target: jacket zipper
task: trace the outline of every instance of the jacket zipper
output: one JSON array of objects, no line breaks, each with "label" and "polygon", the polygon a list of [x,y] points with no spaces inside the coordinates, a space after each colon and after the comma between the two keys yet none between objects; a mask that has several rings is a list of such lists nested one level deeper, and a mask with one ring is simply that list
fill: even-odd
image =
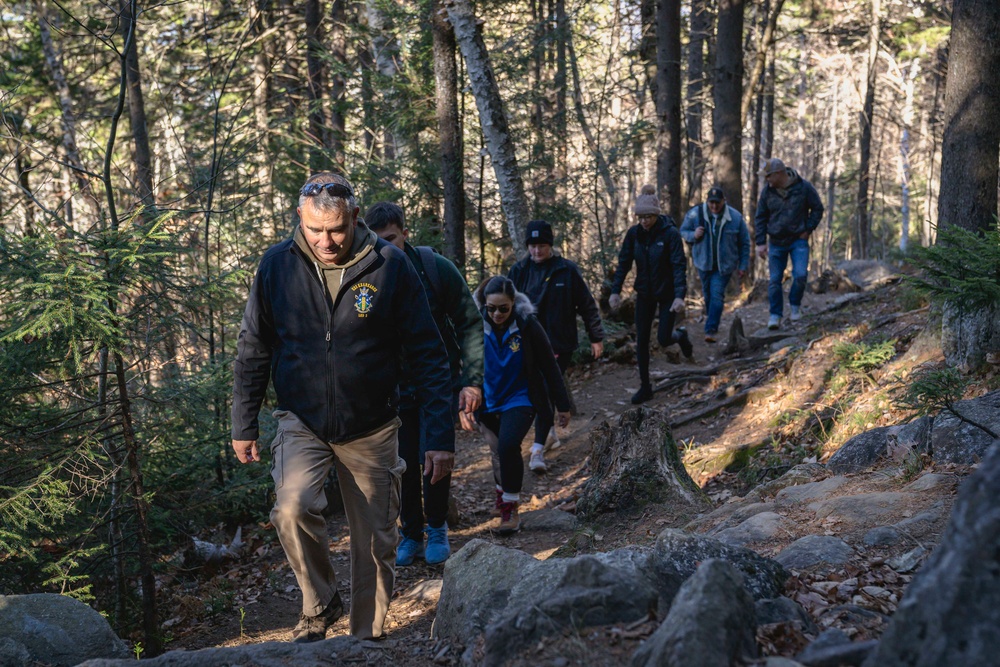
[{"label": "jacket zipper", "polygon": [[333,419],[335,411],[333,407],[334,400],[333,379],[333,354],[332,345],[333,307],[330,302],[331,298],[328,292],[323,274],[318,264],[314,262],[314,266],[318,277],[323,295],[323,301],[326,307],[328,315],[328,326],[325,336],[327,356],[326,373],[328,417],[326,427],[328,432],[324,434],[324,439],[328,442],[332,439],[328,429],[335,429]]}]

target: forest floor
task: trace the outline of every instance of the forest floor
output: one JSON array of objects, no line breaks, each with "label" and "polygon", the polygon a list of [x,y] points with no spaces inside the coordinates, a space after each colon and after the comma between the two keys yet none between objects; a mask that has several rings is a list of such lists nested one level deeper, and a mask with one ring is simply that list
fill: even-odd
[{"label": "forest floor", "polygon": [[[897,283],[865,293],[806,294],[803,320],[793,327],[786,319],[782,330],[795,334],[794,346],[778,343],[735,359],[723,356],[724,338],[714,345],[703,342],[700,321],[685,322],[695,346],[694,362],[674,363],[654,347],[652,367],[655,382],[666,386],[646,406],[666,413],[689,471],[719,507],[738,507],[746,492],[801,462],[823,461],[849,437],[873,427],[906,422],[911,414],[897,408],[893,397],[917,366],[941,364],[940,342],[927,325],[928,311]],[[163,590],[163,616],[171,650],[288,640],[299,613],[300,593],[271,526],[244,526],[244,557],[220,570],[177,579]],[[669,507],[650,505],[631,515],[607,517],[569,531],[526,529],[506,538],[492,532],[493,488],[488,447],[480,437],[460,432],[452,491],[462,520],[450,532],[453,553],[474,537],[519,549],[541,559],[559,554],[607,551],[627,545],[650,545],[664,528],[686,526],[692,517],[676,517]],[[910,578],[885,567],[885,560],[912,548],[912,544],[877,550],[861,546],[861,536],[872,525],[820,516],[800,505],[782,510],[795,526],[775,539],[749,546],[770,557],[804,534],[837,535],[856,548],[856,557],[839,571],[822,577],[795,573],[785,589],[824,627],[841,627],[856,638],[878,637],[884,625],[882,616],[832,618],[826,613],[839,602],[890,615]],[[625,350],[623,364],[604,360],[572,369],[569,378],[579,413],[560,435],[561,445],[547,453],[548,475],[526,473],[521,513],[548,507],[572,511],[581,486],[587,478],[591,428],[626,411],[638,383],[636,368]],[[405,665],[458,664],[460,648],[430,638],[443,567],[418,563],[397,569],[396,588],[386,625],[388,640],[370,644],[369,664]],[[641,640],[657,628],[653,620],[629,626],[592,628],[540,643],[527,665],[624,665]],[[849,476],[833,495],[842,496],[900,490],[934,466],[924,460],[912,460]],[[929,548],[936,544],[958,483],[939,484],[884,510],[876,525],[890,525],[932,507],[939,509],[937,522],[921,543]],[[834,349],[846,342],[861,350],[891,340],[893,357],[878,368],[862,372],[845,370]],[[330,518],[331,554],[344,594],[349,593],[349,536],[343,515]],[[748,336],[766,324],[767,298],[750,303],[737,299],[723,316],[723,335],[738,315]],[[801,633],[780,629],[758,636],[762,655],[793,655],[806,643]],[[723,509],[690,525],[689,529],[708,531]],[[980,378],[968,393],[976,396],[995,384],[995,377]],[[871,593],[862,595],[836,583],[853,578]],[[628,330],[608,337],[620,347],[628,346]],[[348,632],[346,616],[332,628],[329,637]],[[953,467],[939,472],[958,479],[969,471]],[[697,312],[701,304],[692,300],[688,310]],[[530,436],[523,445],[527,458]]]}]

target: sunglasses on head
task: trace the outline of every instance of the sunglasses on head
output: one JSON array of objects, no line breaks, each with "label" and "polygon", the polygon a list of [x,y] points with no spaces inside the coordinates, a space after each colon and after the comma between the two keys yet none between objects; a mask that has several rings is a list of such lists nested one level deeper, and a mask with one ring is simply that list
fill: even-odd
[{"label": "sunglasses on head", "polygon": [[346,199],[354,196],[351,188],[340,183],[333,182],[329,183],[311,183],[304,186],[300,191],[300,195],[309,197],[318,195],[325,190],[329,196],[337,198]]},{"label": "sunglasses on head", "polygon": [[500,306],[492,305],[487,305],[486,308],[487,312],[490,313],[498,312],[501,314],[506,314],[510,312],[510,305],[498,305]]}]

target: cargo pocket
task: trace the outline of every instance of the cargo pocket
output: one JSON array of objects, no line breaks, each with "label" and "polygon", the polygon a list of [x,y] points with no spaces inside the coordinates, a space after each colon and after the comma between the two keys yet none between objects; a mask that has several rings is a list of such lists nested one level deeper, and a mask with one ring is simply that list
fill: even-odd
[{"label": "cargo pocket", "polygon": [[283,445],[284,435],[280,428],[277,434],[276,434],[271,446],[271,474],[276,490],[280,489],[283,484]]},{"label": "cargo pocket", "polygon": [[395,464],[387,471],[389,478],[390,491],[387,509],[386,526],[395,524],[400,514],[401,496],[401,478],[407,467],[404,460],[397,456]]}]

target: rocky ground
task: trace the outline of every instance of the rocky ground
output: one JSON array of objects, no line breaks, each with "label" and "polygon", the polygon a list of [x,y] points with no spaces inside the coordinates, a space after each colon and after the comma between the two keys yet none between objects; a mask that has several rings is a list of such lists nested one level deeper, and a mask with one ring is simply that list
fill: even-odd
[{"label": "rocky ground", "polygon": [[[846,441],[869,430],[909,421],[914,415],[897,407],[897,395],[916,369],[941,364],[940,347],[927,323],[929,312],[896,283],[869,291],[807,295],[804,320],[794,327],[787,321],[778,337],[760,329],[767,317],[766,303],[739,303],[724,316],[724,330],[739,316],[746,336],[734,342],[740,354],[723,354],[727,342],[703,343],[696,320],[686,323],[695,341],[694,361],[678,364],[663,351],[653,354],[659,391],[647,406],[668,420],[688,470],[711,499],[702,512],[656,503],[582,519],[574,516],[583,486],[590,477],[591,431],[603,422],[616,423],[638,385],[627,329],[610,336],[613,359],[576,367],[570,377],[579,412],[547,457],[551,465],[546,476],[526,475],[522,532],[504,538],[492,532],[492,487],[488,450],[480,438],[460,434],[453,493],[460,518],[451,533],[454,552],[474,539],[524,552],[537,560],[606,552],[631,546],[654,548],[665,529],[679,529],[752,550],[783,565],[789,574],[781,593],[805,611],[795,622],[779,613],[775,622],[759,624],[755,638],[761,657],[798,655],[821,631],[835,629],[856,642],[880,637],[913,575],[938,544],[960,484],[975,466],[937,461],[913,448],[877,445],[881,459],[832,470],[824,464]],[[271,528],[264,524],[244,527],[244,557],[213,572],[179,572],[164,581],[164,615],[171,649],[244,645],[287,640],[297,617],[299,593]],[[452,639],[432,639],[444,568],[420,563],[399,570],[385,641],[364,646],[367,664],[419,665],[458,664],[465,647]],[[542,637],[512,659],[511,665],[623,665],[660,625],[655,616],[624,622],[610,622]],[[348,536],[343,516],[330,518],[331,554],[345,592],[349,590]],[[997,380],[990,374],[977,378],[967,392],[972,397],[993,388]],[[888,352],[873,365],[850,362],[880,346]],[[346,618],[331,630],[331,636],[346,633]]]}]

